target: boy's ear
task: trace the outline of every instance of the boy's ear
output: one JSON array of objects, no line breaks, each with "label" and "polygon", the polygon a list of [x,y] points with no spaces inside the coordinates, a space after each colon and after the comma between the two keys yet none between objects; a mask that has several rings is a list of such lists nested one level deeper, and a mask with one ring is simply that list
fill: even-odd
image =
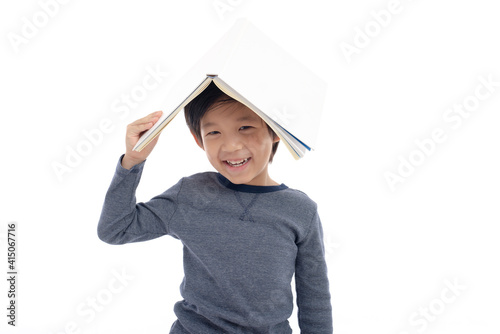
[{"label": "boy's ear", "polygon": [[280,141],[280,137],[278,135],[274,134],[273,143],[279,142]]},{"label": "boy's ear", "polygon": [[204,150],[203,144],[201,143],[200,142],[197,136],[192,132],[191,133],[197,144],[200,148]]}]

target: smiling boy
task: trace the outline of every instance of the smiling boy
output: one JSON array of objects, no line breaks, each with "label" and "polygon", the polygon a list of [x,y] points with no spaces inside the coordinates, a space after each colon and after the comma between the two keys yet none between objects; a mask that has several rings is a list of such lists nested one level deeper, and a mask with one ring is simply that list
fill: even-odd
[{"label": "smiling boy", "polygon": [[181,285],[182,301],[175,303],[174,310],[177,317],[169,333],[194,333],[198,334],[221,333],[292,333],[288,320],[293,310],[292,278],[295,274],[299,326],[302,333],[332,333],[332,320],[329,287],[324,253],[322,228],[315,203],[303,193],[276,182],[269,176],[268,166],[276,151],[279,139],[263,120],[247,107],[224,94],[212,83],[207,89],[185,107],[186,121],[197,143],[206,153],[208,159],[217,172],[204,172],[183,178],[174,186],[145,203],[136,203],[135,194],[146,160],[157,142],[158,137],[139,153],[132,150],[142,133],[152,127],[162,113],[156,112],[127,126],[126,152],[121,158],[106,196],[98,228],[99,238],[111,244],[121,244],[148,240],[169,234],[183,243],[184,279]]},{"label": "smiling boy", "polygon": [[[247,107],[240,103],[235,103],[233,99],[229,98],[218,89],[215,84],[211,83],[203,95],[186,106],[186,120],[197,143],[205,151],[209,161],[216,170],[235,184],[264,185],[279,185],[268,176],[268,164],[275,152],[280,138],[274,133],[260,117]],[[204,109],[204,104],[211,104],[209,109]]]}]

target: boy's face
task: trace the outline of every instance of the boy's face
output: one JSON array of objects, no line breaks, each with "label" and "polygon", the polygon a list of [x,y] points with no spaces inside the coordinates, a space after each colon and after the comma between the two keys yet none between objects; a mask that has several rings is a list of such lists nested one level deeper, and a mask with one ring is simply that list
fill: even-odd
[{"label": "boy's face", "polygon": [[238,102],[228,102],[216,106],[205,113],[200,123],[200,135],[203,143],[197,143],[205,151],[210,162],[214,168],[234,184],[263,185],[275,185],[278,184],[269,178],[268,171],[268,165],[273,143],[279,141],[278,136],[274,140],[265,122],[249,108]]}]

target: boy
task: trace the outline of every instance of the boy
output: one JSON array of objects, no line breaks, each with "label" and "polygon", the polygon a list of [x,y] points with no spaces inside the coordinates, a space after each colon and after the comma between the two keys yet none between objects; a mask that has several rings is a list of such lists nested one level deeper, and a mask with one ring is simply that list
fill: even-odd
[{"label": "boy", "polygon": [[182,178],[176,185],[145,203],[135,203],[135,190],[139,182],[145,161],[157,142],[158,137],[140,152],[131,151],[142,133],[152,127],[162,112],[153,113],[128,125],[126,137],[126,152],[121,158],[106,196],[98,228],[99,239],[111,244],[121,244],[148,240],[169,234],[183,243],[184,263],[184,279],[181,285],[181,294],[184,300],[175,303],[174,310],[177,318],[169,333],[275,333],[292,333],[288,321],[294,307],[290,281],[295,273],[299,325],[302,333],[332,333],[332,320],[329,287],[324,253],[322,229],[315,203],[303,193],[276,182],[269,176],[268,167],[280,140],[263,120],[247,107],[227,96],[212,83],[207,89],[185,107],[186,121],[197,143],[205,152],[211,164],[219,172],[205,172]]}]

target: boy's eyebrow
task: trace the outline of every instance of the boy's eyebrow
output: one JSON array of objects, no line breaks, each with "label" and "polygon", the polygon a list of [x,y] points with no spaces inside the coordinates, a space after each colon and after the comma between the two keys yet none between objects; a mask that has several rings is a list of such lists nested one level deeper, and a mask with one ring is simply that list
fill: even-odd
[{"label": "boy's eyebrow", "polygon": [[256,115],[252,115],[252,116],[247,115],[237,119],[237,122],[246,121],[255,121],[259,119],[260,117]]},{"label": "boy's eyebrow", "polygon": [[217,123],[211,122],[206,122],[208,123],[201,122],[200,126],[203,127],[209,127],[217,125],[215,124]]},{"label": "boy's eyebrow", "polygon": [[[239,118],[236,120],[237,122],[248,121],[256,121],[260,118],[258,115],[252,116],[247,115]],[[203,127],[207,127],[216,126],[217,124],[218,123],[212,122],[205,122],[207,123],[202,122],[201,125]]]}]

